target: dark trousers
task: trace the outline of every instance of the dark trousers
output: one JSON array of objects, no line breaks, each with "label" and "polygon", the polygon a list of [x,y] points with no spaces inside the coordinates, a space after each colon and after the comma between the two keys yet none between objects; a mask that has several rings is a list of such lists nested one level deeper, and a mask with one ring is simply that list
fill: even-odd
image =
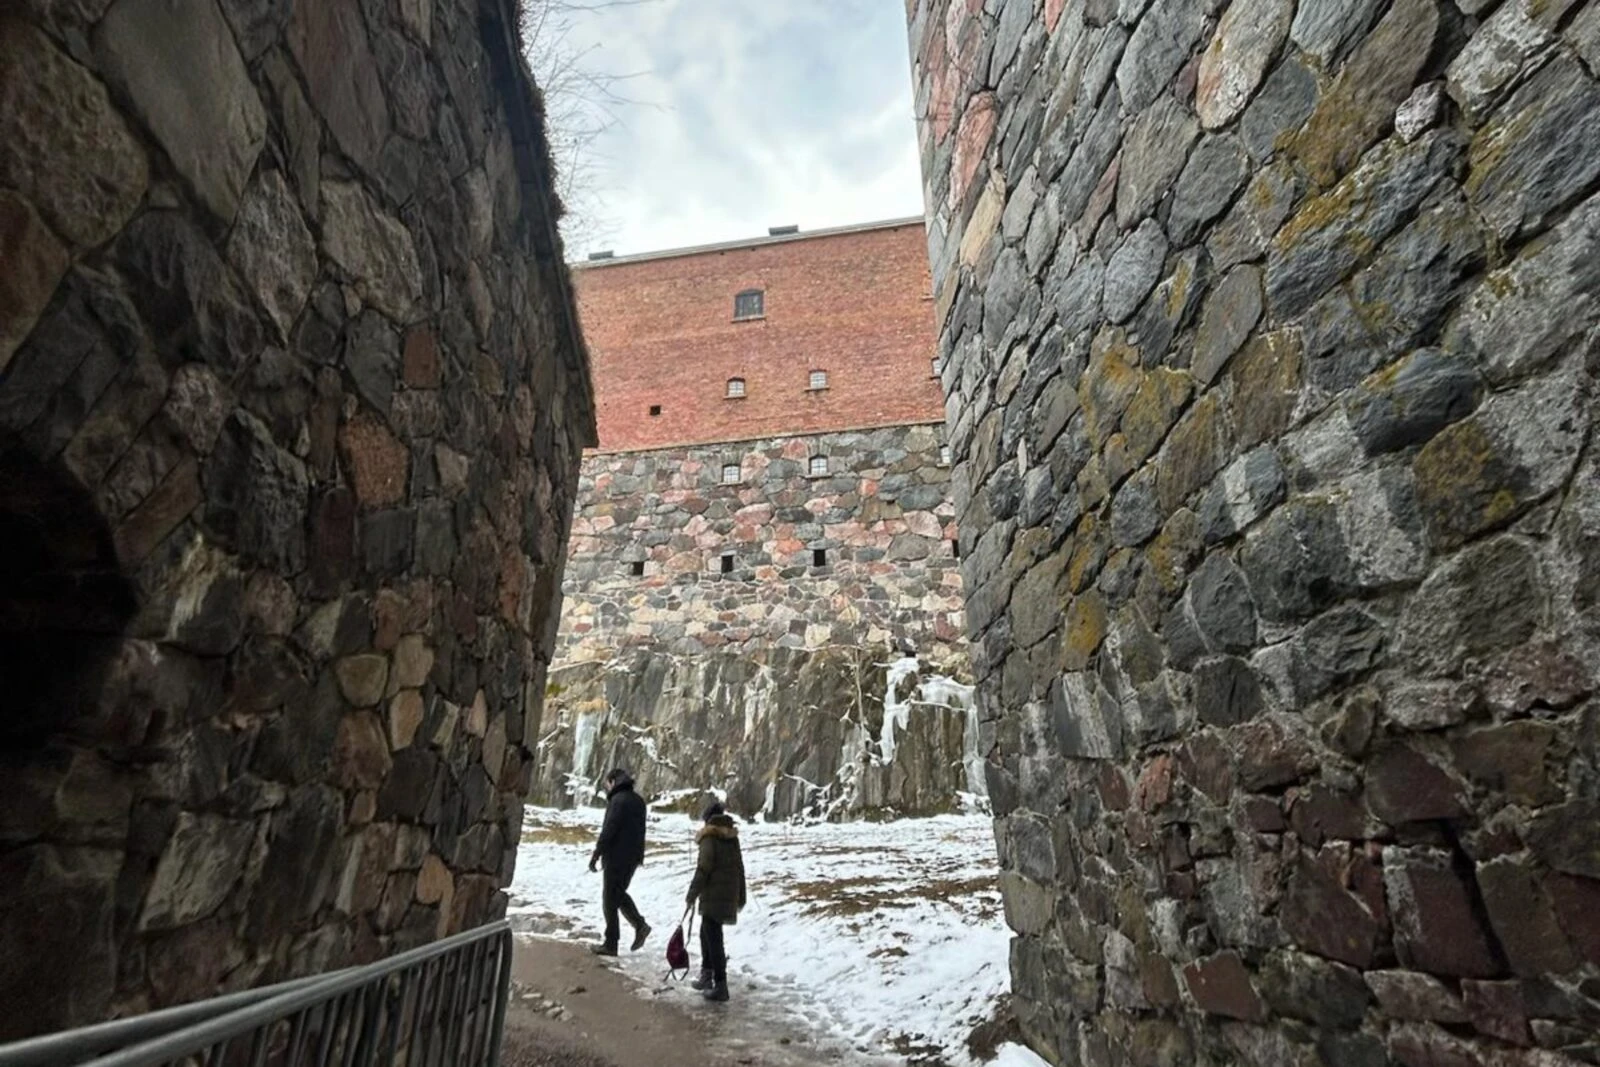
[{"label": "dark trousers", "polygon": [[619,912],[637,929],[644,921],[627,890],[637,867],[608,864],[603,869],[603,895],[602,904],[605,921],[604,943],[615,948],[619,941]]},{"label": "dark trousers", "polygon": [[725,985],[727,961],[724,940],[724,925],[722,921],[701,915],[700,940],[703,968],[711,972],[716,982]]}]

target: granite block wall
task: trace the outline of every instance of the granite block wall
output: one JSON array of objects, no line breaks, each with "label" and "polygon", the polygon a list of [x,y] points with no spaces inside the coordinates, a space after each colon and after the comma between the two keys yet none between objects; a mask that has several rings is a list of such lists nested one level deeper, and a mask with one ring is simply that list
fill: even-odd
[{"label": "granite block wall", "polygon": [[371,959],[498,916],[509,879],[559,606],[560,581],[582,447],[593,444],[593,405],[559,242],[538,95],[522,68],[514,14],[502,0],[25,0],[0,14],[0,566],[0,928],[0,1041]]},{"label": "granite block wall", "polygon": [[816,649],[836,645],[915,649],[936,664],[964,670],[965,638],[948,466],[943,464],[941,427],[914,425],[638,452],[595,453],[584,460],[566,580],[560,643],[562,663],[611,658],[620,650],[649,650],[693,656],[709,652],[743,653],[772,648]]},{"label": "granite block wall", "polygon": [[1593,444],[1600,327],[1600,4],[1576,0],[908,0],[908,11],[968,623],[1002,868],[1016,1005],[1027,1039],[1054,1063],[1369,1067],[1600,1063],[1600,704],[1593,699],[1600,648],[1600,465]]}]

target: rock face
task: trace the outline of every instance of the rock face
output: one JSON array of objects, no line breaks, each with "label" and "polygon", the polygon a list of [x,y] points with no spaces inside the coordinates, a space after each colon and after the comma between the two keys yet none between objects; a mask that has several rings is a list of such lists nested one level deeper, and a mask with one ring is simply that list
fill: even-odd
[{"label": "rock face", "polygon": [[1594,2],[1159,0],[1146,4],[910,0],[910,22],[935,290],[976,694],[1013,946],[1015,1003],[1028,1041],[1056,1064],[1367,1065],[1593,1063],[1600,998],[1595,806],[1600,645],[1600,470],[1593,453],[1600,248]]},{"label": "rock face", "polygon": [[593,444],[593,402],[550,200],[551,180],[536,95],[521,66],[509,3],[293,4],[206,0],[96,0],[7,6],[0,24],[0,500],[0,673],[7,687],[0,746],[0,1042],[375,958],[500,915],[530,784],[582,448]]},{"label": "rock face", "polygon": [[835,817],[943,814],[976,803],[985,790],[972,688],[940,671],[961,670],[964,662],[940,665],[894,655],[889,649],[836,647],[814,650],[775,647],[741,654],[715,653],[690,656],[643,652],[557,667],[551,671],[532,795],[535,802],[559,806],[599,802],[598,783],[612,766],[628,767],[643,793],[659,805],[702,803],[709,789],[724,793],[730,809],[742,815],[781,819],[799,815]]}]

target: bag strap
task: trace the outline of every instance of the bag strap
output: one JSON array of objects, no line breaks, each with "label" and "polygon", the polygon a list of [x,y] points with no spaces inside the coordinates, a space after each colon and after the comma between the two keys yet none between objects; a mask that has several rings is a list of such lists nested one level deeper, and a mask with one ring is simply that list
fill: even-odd
[{"label": "bag strap", "polygon": [[691,904],[686,909],[684,918],[679,924],[686,926],[686,939],[692,937],[693,933],[695,914],[695,907]]}]

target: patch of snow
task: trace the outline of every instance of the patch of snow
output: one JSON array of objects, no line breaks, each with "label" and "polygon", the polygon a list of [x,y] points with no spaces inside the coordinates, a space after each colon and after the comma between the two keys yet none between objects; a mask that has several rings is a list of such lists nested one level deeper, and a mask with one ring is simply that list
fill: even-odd
[{"label": "patch of snow", "polygon": [[[734,997],[779,1015],[796,1015],[812,1030],[842,1039],[864,1056],[904,1056],[907,1048],[936,1048],[951,1065],[973,1067],[966,1042],[974,1027],[990,1017],[1009,984],[1009,941],[998,894],[992,822],[981,816],[945,816],[885,823],[752,823],[740,825],[751,901],[727,936]],[[562,835],[546,834],[521,844],[511,892],[513,913],[544,916],[570,937],[597,938],[601,922],[599,877],[586,872],[587,846],[560,843]],[[648,859],[632,884],[632,896],[658,929],[646,951],[622,956],[622,968],[648,989],[660,991],[662,954],[694,868],[696,820],[680,815],[652,815]],[[598,830],[600,813],[592,809],[561,811],[529,808],[527,824]],[[1001,1067],[1036,1067],[1044,1062],[1018,1046],[1007,1046],[993,1062]],[[669,995],[692,996],[674,986]]]},{"label": "patch of snow", "polygon": [[883,701],[883,715],[879,740],[879,762],[886,766],[893,764],[896,749],[897,733],[907,725],[911,703],[910,698],[902,699],[899,694],[901,683],[907,678],[916,674],[920,664],[916,657],[907,656],[899,659],[888,665],[885,685],[886,689]]}]

